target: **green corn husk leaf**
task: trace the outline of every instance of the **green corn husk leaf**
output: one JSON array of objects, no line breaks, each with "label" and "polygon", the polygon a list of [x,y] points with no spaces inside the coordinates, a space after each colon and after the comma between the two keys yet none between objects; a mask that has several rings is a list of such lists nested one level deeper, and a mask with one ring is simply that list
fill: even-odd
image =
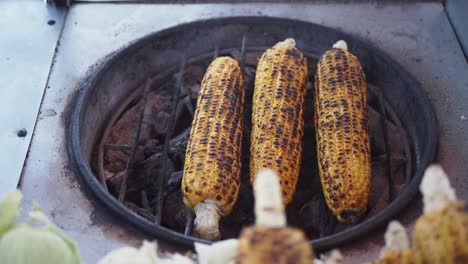
[{"label": "green corn husk leaf", "polygon": [[8,231],[15,226],[16,220],[19,214],[19,207],[21,202],[22,196],[21,192],[17,190],[7,193],[0,201],[0,237]]},{"label": "green corn husk leaf", "polygon": [[[29,224],[25,224],[19,225],[7,232],[0,240],[0,258],[2,264],[80,264],[81,260],[78,248],[75,242],[69,238],[36,207],[30,214],[31,220]],[[43,225],[38,228],[37,224]]]}]

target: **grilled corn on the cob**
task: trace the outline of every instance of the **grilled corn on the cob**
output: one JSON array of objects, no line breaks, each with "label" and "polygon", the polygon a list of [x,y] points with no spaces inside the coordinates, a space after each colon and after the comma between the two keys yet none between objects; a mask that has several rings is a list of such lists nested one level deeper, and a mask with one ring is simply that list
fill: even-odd
[{"label": "grilled corn on the cob", "polygon": [[263,54],[258,63],[256,75],[253,101],[250,170],[252,184],[256,175],[262,168],[270,168],[279,174],[284,205],[287,205],[292,200],[298,178],[301,164],[303,128],[303,106],[306,90],[306,83],[308,75],[307,64],[307,58],[296,48],[294,39],[288,39],[277,44]]},{"label": "grilled corn on the cob", "polygon": [[440,166],[430,166],[426,171],[420,188],[423,194],[424,206],[424,213],[416,222],[413,233],[413,241],[415,249],[421,253],[424,263],[443,263],[447,264],[456,263],[468,263],[468,213],[464,210],[464,203],[456,201],[454,190],[449,184],[448,179],[443,170]]},{"label": "grilled corn on the cob", "polygon": [[252,227],[244,228],[240,234],[238,253],[236,259],[236,263],[262,264],[269,263],[314,263],[314,254],[312,249],[306,240],[304,234],[300,230],[293,228],[287,228],[283,202],[282,201],[279,180],[275,172],[271,170],[263,170],[256,175],[254,186],[256,225]]},{"label": "grilled corn on the cob", "polygon": [[367,210],[368,197],[370,190],[371,164],[369,136],[368,132],[367,89],[365,78],[360,62],[354,55],[347,51],[346,41],[339,41],[334,47],[326,52],[319,61],[315,81],[315,113],[317,148],[317,153],[321,183],[327,205],[340,222],[347,223],[356,222]]},{"label": "grilled corn on the cob", "polygon": [[229,214],[237,200],[239,191],[241,167],[241,147],[243,120],[244,91],[242,74],[238,62],[229,57],[219,57],[211,63],[202,81],[187,148],[182,185],[183,199],[186,206],[195,211],[196,216],[195,223],[195,230],[205,239],[219,239],[218,221],[221,216]]}]

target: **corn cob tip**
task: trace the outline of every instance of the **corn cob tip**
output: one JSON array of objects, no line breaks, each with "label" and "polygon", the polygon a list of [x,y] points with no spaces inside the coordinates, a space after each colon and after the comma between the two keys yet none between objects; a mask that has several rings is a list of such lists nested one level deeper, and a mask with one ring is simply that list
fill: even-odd
[{"label": "corn cob tip", "polygon": [[441,166],[436,164],[437,165],[430,165],[426,170],[424,176],[420,185],[420,190],[423,196],[424,209],[424,213],[425,213],[441,209],[449,203],[457,200],[454,189],[451,186],[447,176],[445,172]]},{"label": "corn cob tip", "polygon": [[410,247],[410,241],[407,233],[404,227],[397,221],[391,221],[388,226],[384,236],[385,240],[385,245],[382,249],[378,258],[378,259],[372,262],[374,264],[393,264],[406,263],[423,264],[422,259],[419,251],[416,249]]},{"label": "corn cob tip", "polygon": [[314,264],[340,264],[344,263],[344,258],[340,250],[336,249],[334,249],[329,252],[325,254],[320,255],[320,259],[315,259]]},{"label": "corn cob tip", "polygon": [[284,43],[289,45],[294,46],[296,45],[295,39],[291,38],[288,38],[284,40]]},{"label": "corn cob tip", "polygon": [[221,216],[221,211],[218,202],[214,200],[208,199],[204,201],[197,204],[194,208],[195,213],[196,217],[194,221],[195,230],[197,231],[202,239],[212,240],[216,240],[220,238],[219,227],[219,220]]},{"label": "corn cob tip", "polygon": [[348,47],[347,43],[343,40],[340,40],[334,44],[333,47],[333,48],[340,49],[346,51],[348,51]]},{"label": "corn cob tip", "polygon": [[221,241],[215,242],[210,245],[202,243],[195,242],[195,245],[194,245],[197,256],[198,263],[234,263],[235,258],[239,247],[239,239],[227,239]]},{"label": "corn cob tip", "polygon": [[338,221],[342,223],[353,223],[357,222],[364,214],[365,212],[366,211],[361,208],[348,208],[344,209],[336,216]]},{"label": "corn cob tip", "polygon": [[220,56],[216,58],[212,61],[212,64],[214,64],[214,62],[220,62],[220,61],[225,63],[229,63],[230,65],[230,63],[235,64],[233,65],[237,67],[239,66],[239,62],[235,59],[229,56]]},{"label": "corn cob tip", "polygon": [[410,248],[410,244],[409,239],[407,233],[405,229],[400,222],[396,221],[391,221],[388,226],[384,236],[385,242],[385,246],[381,252],[381,256],[390,251],[402,252]]},{"label": "corn cob tip", "polygon": [[256,175],[253,188],[254,188],[255,200],[255,207],[256,225],[261,225],[269,227],[282,227],[286,226],[286,219],[280,186],[279,178],[275,171],[268,169],[262,170]]}]

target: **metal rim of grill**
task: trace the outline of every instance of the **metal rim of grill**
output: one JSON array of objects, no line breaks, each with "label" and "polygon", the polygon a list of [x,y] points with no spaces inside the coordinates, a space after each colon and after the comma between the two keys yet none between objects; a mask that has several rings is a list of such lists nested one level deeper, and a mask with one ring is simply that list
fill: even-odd
[{"label": "metal rim of grill", "polygon": [[[333,247],[361,236],[388,222],[407,206],[418,192],[418,188],[424,169],[433,159],[435,155],[437,135],[435,117],[428,101],[421,92],[419,84],[393,60],[380,51],[353,37],[332,29],[310,23],[286,19],[249,17],[236,17],[199,21],[177,26],[149,35],[110,55],[102,61],[96,70],[91,72],[83,82],[68,123],[67,139],[67,149],[77,173],[88,188],[105,204],[114,212],[143,231],[158,238],[186,246],[193,246],[193,242],[209,243],[210,242],[186,235],[190,233],[192,217],[187,220],[187,228],[183,234],[160,225],[162,204],[157,206],[155,224],[130,210],[121,203],[126,193],[126,179],[132,171],[127,169],[118,199],[109,194],[104,181],[100,181],[93,171],[89,162],[90,150],[83,151],[83,124],[91,101],[102,100],[97,89],[108,73],[119,61],[134,55],[146,45],[163,49],[175,48],[179,56],[157,74],[148,75],[140,92],[144,101],[152,83],[157,82],[175,72],[179,72],[174,97],[178,99],[173,104],[168,126],[169,128],[163,148],[163,159],[167,159],[167,150],[175,117],[174,112],[177,107],[184,68],[189,62],[202,54],[187,54],[191,47],[186,47],[178,41],[174,46],[159,47],[159,41],[172,43],[181,38],[189,39],[200,34],[205,34],[204,38],[210,38],[210,28],[219,27],[221,32],[231,28],[241,27],[238,47],[242,54],[240,64],[243,72],[245,69],[245,51],[267,49],[268,45],[260,45],[249,46],[252,27],[260,28],[253,30],[269,32],[269,25],[279,25],[286,30],[277,34],[287,36],[318,32],[332,40],[346,39],[351,50],[356,49],[358,56],[377,57],[369,59],[371,63],[385,63],[384,70],[396,74],[404,87],[397,94],[385,95],[386,90],[379,92],[380,87],[369,82],[369,92],[377,97],[380,106],[379,113],[392,120],[403,132],[405,153],[407,154],[406,179],[407,184],[402,193],[379,213],[343,231],[310,241],[317,251]],[[399,103],[395,107],[395,99],[408,100],[406,107],[412,108],[411,102],[417,106],[413,119],[419,120],[421,128],[416,132],[412,130],[405,131],[410,123],[407,119],[400,120],[402,115]],[[105,146],[116,148],[124,148],[130,152],[126,168],[131,168],[134,160],[145,103],[143,103],[138,118],[136,132],[133,136],[134,145],[128,146]],[[236,47],[219,48],[227,43],[213,43],[211,47],[207,47],[203,54],[212,54],[216,58],[220,51]],[[307,57],[318,57],[323,49],[312,47],[299,47]],[[303,41],[297,36],[298,44],[314,41],[314,37],[305,37]],[[271,44],[283,39],[273,35]],[[158,181],[164,182],[169,175],[163,175]],[[387,162],[391,163],[391,157],[387,154]],[[383,126],[385,139],[388,131]],[[327,41],[318,37],[315,41]],[[389,168],[389,179],[393,179]],[[386,140],[386,149],[390,148]],[[402,95],[411,97],[405,99]],[[425,130],[427,134],[420,133]],[[165,184],[160,184],[162,189]]]}]

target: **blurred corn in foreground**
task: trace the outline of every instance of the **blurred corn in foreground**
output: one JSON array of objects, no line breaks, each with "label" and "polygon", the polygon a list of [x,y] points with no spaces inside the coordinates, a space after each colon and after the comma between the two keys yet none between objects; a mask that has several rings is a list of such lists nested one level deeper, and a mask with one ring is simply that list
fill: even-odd
[{"label": "blurred corn in foreground", "polygon": [[230,213],[238,198],[241,168],[241,146],[243,122],[244,89],[241,71],[237,61],[229,57],[219,57],[211,63],[202,81],[187,148],[182,185],[183,199],[186,206],[195,212],[196,216],[195,223],[195,229],[202,238],[214,240],[220,237],[218,226],[219,218]]},{"label": "blurred corn in foreground", "polygon": [[447,264],[456,263],[468,263],[468,215],[463,202],[457,200],[454,190],[450,185],[448,178],[443,169],[438,165],[431,165],[426,171],[420,187],[421,192],[423,193],[424,207],[424,213],[417,221],[414,227],[413,234],[413,242],[414,248],[420,252],[424,263],[443,263]]},{"label": "blurred corn in foreground", "polygon": [[28,221],[18,224],[17,219],[20,213],[20,208],[22,195],[20,191],[17,190],[7,193],[5,197],[0,197],[0,264],[78,264],[82,263],[80,252],[75,242],[71,239],[43,213],[39,210],[39,205],[35,204],[30,212]]},{"label": "blurred corn in foreground", "polygon": [[317,152],[320,176],[325,199],[328,206],[339,222],[350,223],[358,221],[366,211],[370,189],[371,167],[370,144],[368,129],[367,94],[367,87],[363,70],[359,61],[354,55],[347,51],[347,44],[343,41],[339,41],[329,50],[325,52],[318,63],[317,72],[315,78],[315,113]]},{"label": "blurred corn in foreground", "polygon": [[302,150],[303,122],[303,107],[306,90],[306,84],[308,75],[307,60],[303,54],[296,48],[294,39],[287,39],[264,52],[257,65],[254,93],[253,97],[251,147],[250,172],[251,182],[253,183],[258,172],[264,168],[270,168],[279,174],[283,200],[285,206],[291,201],[294,194],[300,170]]},{"label": "blurred corn in foreground", "polygon": [[457,200],[454,189],[450,185],[448,178],[443,169],[438,165],[431,165],[426,170],[420,186],[420,190],[423,195],[424,207],[424,214],[418,218],[413,230],[413,242],[411,246],[404,227],[396,221],[391,222],[388,227],[385,237],[386,244],[381,253],[380,258],[372,263],[377,264],[397,264],[401,263],[428,264],[447,264],[468,263],[468,215],[463,202]]},{"label": "blurred corn in foreground", "polygon": [[385,234],[385,246],[382,250],[379,259],[373,262],[375,264],[422,264],[422,259],[418,251],[410,248],[410,242],[408,236],[404,227],[397,221],[393,221],[388,224],[387,230]]},{"label": "blurred corn in foreground", "polygon": [[275,172],[271,170],[262,170],[256,176],[254,184],[256,222],[255,226],[244,228],[240,235],[236,263],[262,264],[269,263],[287,264],[288,263],[314,263],[314,254],[312,249],[301,230],[293,228],[286,227],[286,219],[284,210],[284,206],[282,202],[279,179]]}]

